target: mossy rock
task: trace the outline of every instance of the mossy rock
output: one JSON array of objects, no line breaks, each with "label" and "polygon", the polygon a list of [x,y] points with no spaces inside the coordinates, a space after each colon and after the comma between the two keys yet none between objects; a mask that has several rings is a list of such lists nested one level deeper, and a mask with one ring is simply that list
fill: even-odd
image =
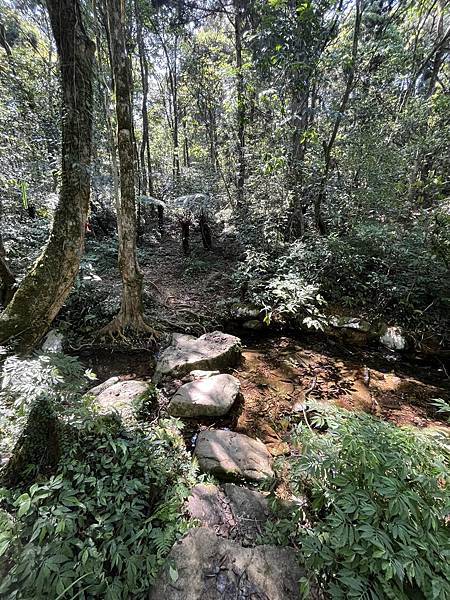
[{"label": "mossy rock", "polygon": [[0,471],[0,484],[6,483],[12,485],[30,477],[30,467],[35,467],[41,472],[53,472],[59,460],[61,452],[61,443],[62,425],[54,411],[50,400],[44,397],[36,400],[31,407],[21,432],[7,460]]}]

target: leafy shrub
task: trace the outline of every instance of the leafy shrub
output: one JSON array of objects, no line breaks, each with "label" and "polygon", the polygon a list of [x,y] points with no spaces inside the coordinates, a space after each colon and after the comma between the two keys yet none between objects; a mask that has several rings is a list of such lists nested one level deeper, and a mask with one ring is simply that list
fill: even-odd
[{"label": "leafy shrub", "polygon": [[26,359],[13,356],[6,359],[3,365],[0,395],[0,454],[7,454],[19,436],[27,420],[30,411],[35,401],[40,397],[44,397],[55,405],[60,411],[69,406],[77,397],[89,380],[95,379],[95,375],[89,370],[85,370],[81,364],[76,358],[57,353],[48,353]]},{"label": "leafy shrub", "polygon": [[378,317],[392,314],[405,321],[421,318],[425,310],[431,308],[430,304],[444,314],[447,305],[448,272],[445,262],[437,256],[426,228],[422,226],[408,229],[371,222],[354,226],[345,237],[329,236],[326,240],[311,244],[304,266],[308,274],[307,278],[321,283],[323,293],[329,301],[340,302],[343,296],[350,299],[353,305],[365,305],[368,299],[377,298],[377,305],[368,308],[377,312]]},{"label": "leafy shrub", "polygon": [[163,423],[159,426],[145,431],[118,434],[107,419],[83,421],[76,443],[68,447],[57,475],[45,481],[38,481],[25,492],[3,490],[3,504],[15,517],[14,521],[5,518],[0,536],[0,554],[8,570],[0,587],[0,595],[4,598],[58,598],[70,589],[70,597],[88,598],[101,597],[109,600],[125,598],[145,598],[163,559],[178,536],[186,531],[189,523],[180,517],[189,482],[193,479],[192,468],[176,426],[172,423]]},{"label": "leafy shrub", "polygon": [[[406,325],[424,324],[428,317],[434,326],[434,320],[444,320],[449,308],[448,237],[440,227],[424,223],[408,228],[370,221],[363,223],[357,223],[343,235],[318,236],[310,232],[303,240],[292,243],[274,244],[271,252],[262,252],[255,246],[248,246],[245,263],[239,267],[236,277],[237,284],[245,288],[248,299],[260,305],[264,304],[292,316],[304,307],[321,306],[316,302],[318,290],[328,303],[364,309],[375,319],[393,318]],[[440,328],[445,330],[445,321]]]},{"label": "leafy shrub", "polygon": [[[30,471],[36,475],[32,485],[16,485],[0,489],[0,597],[29,599],[66,597],[119,599],[147,597],[150,585],[167,553],[178,536],[185,532],[189,524],[182,516],[182,507],[190,486],[195,482],[195,471],[180,434],[180,423],[175,420],[160,421],[156,426],[139,425],[126,429],[117,416],[99,416],[89,397],[81,396],[87,380],[93,378],[92,372],[85,372],[78,359],[56,354],[28,359],[9,358],[4,365],[3,388],[0,397],[2,433],[14,442],[20,427],[41,398],[50,404],[61,424],[59,436],[60,457],[52,476],[46,475],[36,464]],[[145,406],[141,406],[141,416],[145,416]],[[149,402],[155,394],[151,388]]]},{"label": "leafy shrub", "polygon": [[295,267],[293,268],[288,264],[289,260],[284,254],[274,259],[264,252],[248,251],[245,263],[240,266],[235,277],[235,281],[245,292],[245,299],[265,312],[265,322],[269,323],[274,316],[288,317],[294,319],[303,317],[303,321],[307,326],[322,329],[326,320],[319,310],[325,302],[318,292],[319,287],[308,283]]},{"label": "leafy shrub", "polygon": [[112,237],[113,238],[101,239],[100,241],[95,239],[90,239],[86,246],[86,254],[83,258],[81,264],[81,276],[85,275],[89,276],[90,273],[94,271],[103,274],[110,274],[111,272],[118,271],[118,243],[116,238]]},{"label": "leafy shrub", "polygon": [[422,597],[432,599],[450,598],[450,552],[448,531],[445,522],[450,500],[448,489],[449,448],[427,436],[393,426],[364,414],[355,415],[342,410],[319,409],[318,425],[328,427],[326,434],[312,432],[303,425],[296,430],[297,441],[302,445],[302,454],[291,461],[291,483],[295,494],[308,494],[310,513],[291,521],[291,534],[299,545],[301,558],[310,572],[314,573],[320,586],[334,598],[402,599]]},{"label": "leafy shrub", "polygon": [[81,394],[87,375],[76,359],[54,354],[26,360],[11,358],[5,364],[1,398],[2,412],[2,427],[11,440],[37,399],[44,398],[52,404],[62,423],[61,455],[56,473],[48,478],[41,475],[31,487],[2,489],[0,495],[0,550],[2,578],[0,593],[1,598],[58,598],[70,592],[70,597],[119,599],[131,597],[144,598],[162,561],[178,535],[186,530],[189,523],[181,518],[182,506],[190,485],[194,480],[194,469],[179,432],[179,421],[163,421],[155,427],[140,426],[127,431],[116,417],[100,417]]},{"label": "leafy shrub", "polygon": [[111,293],[111,288],[92,278],[86,280],[78,278],[74,289],[66,301],[58,317],[58,323],[60,328],[67,328],[69,335],[73,337],[98,331],[105,324],[110,320],[117,311],[120,305],[120,296]]}]

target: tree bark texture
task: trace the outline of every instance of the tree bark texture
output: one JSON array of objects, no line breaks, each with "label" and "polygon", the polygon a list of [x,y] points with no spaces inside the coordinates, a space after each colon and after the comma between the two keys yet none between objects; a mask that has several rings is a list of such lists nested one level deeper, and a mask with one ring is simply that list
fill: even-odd
[{"label": "tree bark texture", "polygon": [[120,175],[120,206],[118,216],[119,264],[122,280],[122,294],[120,312],[111,324],[105,328],[102,332],[119,333],[127,329],[138,331],[151,331],[144,321],[142,297],[142,274],[139,269],[136,253],[137,224],[136,219],[135,178],[133,129],[131,95],[132,86],[131,67],[126,47],[125,32],[125,6],[123,0],[107,0],[108,23],[111,34],[111,48],[113,75],[116,100],[117,134]]},{"label": "tree bark texture", "polygon": [[244,88],[243,62],[242,49],[243,21],[243,5],[242,0],[234,0],[235,19],[234,22],[235,48],[236,56],[236,83],[237,105],[237,134],[238,138],[237,143],[238,165],[237,180],[237,206],[242,209],[244,202],[244,189],[246,173],[245,156],[245,111]]},{"label": "tree bark texture", "polygon": [[39,342],[60,310],[72,287],[77,274],[84,247],[85,226],[89,209],[92,118],[92,82],[94,51],[95,46],[88,37],[83,27],[79,3],[75,0],[46,0],[60,61],[63,105],[62,138],[62,179],[58,205],[55,212],[53,225],[49,240],[40,256],[22,281],[6,309],[0,317],[0,344],[18,352],[29,351]]}]

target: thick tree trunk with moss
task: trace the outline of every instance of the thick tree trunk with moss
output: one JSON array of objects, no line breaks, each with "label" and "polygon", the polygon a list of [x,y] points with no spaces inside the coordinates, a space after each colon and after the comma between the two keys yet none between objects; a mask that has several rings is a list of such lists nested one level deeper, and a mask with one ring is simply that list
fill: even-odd
[{"label": "thick tree trunk with moss", "polygon": [[131,69],[125,41],[125,6],[121,0],[107,0],[108,23],[111,34],[111,44],[112,64],[116,101],[118,151],[120,170],[120,207],[118,217],[119,255],[119,266],[122,278],[122,295],[120,312],[110,325],[105,328],[102,333],[120,333],[127,329],[152,332],[151,328],[144,322],[142,296],[142,274],[139,270],[136,253],[136,238],[137,228],[135,204],[135,178],[132,112],[131,96],[132,84]]},{"label": "thick tree trunk with moss", "polygon": [[32,268],[24,278],[0,319],[0,344],[16,351],[29,351],[39,342],[60,310],[73,285],[84,248],[85,225],[89,207],[92,116],[92,82],[94,45],[87,36],[83,27],[78,0],[46,0],[60,61],[61,70],[63,105],[62,140],[62,182],[59,200],[50,237],[43,251]]},{"label": "thick tree trunk with moss", "polygon": [[16,287],[16,279],[6,260],[6,252],[3,243],[2,237],[0,232],[0,279],[1,283],[0,290],[0,303],[5,307],[8,305],[14,294]]}]

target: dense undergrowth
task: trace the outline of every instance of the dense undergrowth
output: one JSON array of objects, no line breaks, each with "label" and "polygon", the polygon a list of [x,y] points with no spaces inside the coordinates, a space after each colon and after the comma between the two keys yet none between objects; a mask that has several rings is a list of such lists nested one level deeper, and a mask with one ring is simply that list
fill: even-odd
[{"label": "dense undergrowth", "polygon": [[11,414],[11,398],[22,405],[22,418],[26,420],[27,408],[43,395],[50,401],[61,427],[59,464],[52,474],[40,469],[43,448],[35,448],[35,463],[23,473],[22,480],[0,490],[0,561],[2,578],[0,593],[1,598],[104,598],[108,599],[145,598],[161,563],[176,539],[188,528],[188,521],[182,517],[182,506],[195,477],[195,470],[188,456],[176,421],[162,421],[153,426],[125,427],[117,418],[100,416],[87,398],[82,397],[83,370],[75,359],[55,355],[11,363],[2,394],[1,434],[20,432],[22,423]]},{"label": "dense undergrowth", "polygon": [[[161,420],[155,425],[125,425],[116,416],[99,416],[91,400],[81,394],[92,374],[84,371],[78,360],[54,353],[29,359],[9,358],[3,368],[3,386],[1,394],[0,432],[3,440],[2,454],[22,435],[31,407],[44,397],[60,424],[60,455],[57,467],[50,473],[45,467],[43,447],[34,446],[34,462],[13,483],[5,482],[0,492],[0,596],[8,599],[61,598],[145,598],[152,583],[171,546],[191,525],[183,515],[183,504],[196,480],[195,468],[187,454],[177,420]],[[282,516],[267,531],[267,542],[295,545],[310,577],[301,583],[303,591],[319,588],[329,598],[406,599],[450,599],[450,550],[447,520],[450,506],[448,487],[450,449],[440,437],[396,427],[373,417],[316,404],[307,414],[308,423],[302,422],[292,430],[292,455],[282,461],[280,472],[287,473],[294,498],[305,498],[288,517]],[[441,412],[450,410],[443,401],[437,403]]]},{"label": "dense undergrowth", "polygon": [[450,241],[444,224],[438,225],[431,221],[428,228],[423,225],[408,228],[395,224],[390,225],[374,222],[356,224],[344,233],[325,236],[309,235],[302,240],[292,243],[263,244],[249,241],[246,245],[246,260],[239,265],[236,275],[237,284],[244,290],[245,298],[270,313],[278,314],[289,318],[300,316],[312,318],[319,327],[323,300],[353,315],[365,315],[374,320],[382,320],[404,325],[412,330],[431,329],[438,335],[448,330],[449,301],[448,292],[450,284],[448,265],[450,261]]},{"label": "dense undergrowth", "polygon": [[311,576],[302,583],[305,591],[311,584],[318,585],[330,598],[386,599],[450,599],[450,550],[448,520],[450,505],[449,483],[450,451],[447,439],[397,427],[370,416],[318,405],[309,413],[310,424],[318,428],[312,429],[302,422],[293,433],[293,442],[300,450],[297,456],[287,459],[290,483],[295,497],[305,497],[306,501],[291,517],[280,521],[269,533],[270,539],[286,543],[293,543],[300,548],[300,556]]}]

